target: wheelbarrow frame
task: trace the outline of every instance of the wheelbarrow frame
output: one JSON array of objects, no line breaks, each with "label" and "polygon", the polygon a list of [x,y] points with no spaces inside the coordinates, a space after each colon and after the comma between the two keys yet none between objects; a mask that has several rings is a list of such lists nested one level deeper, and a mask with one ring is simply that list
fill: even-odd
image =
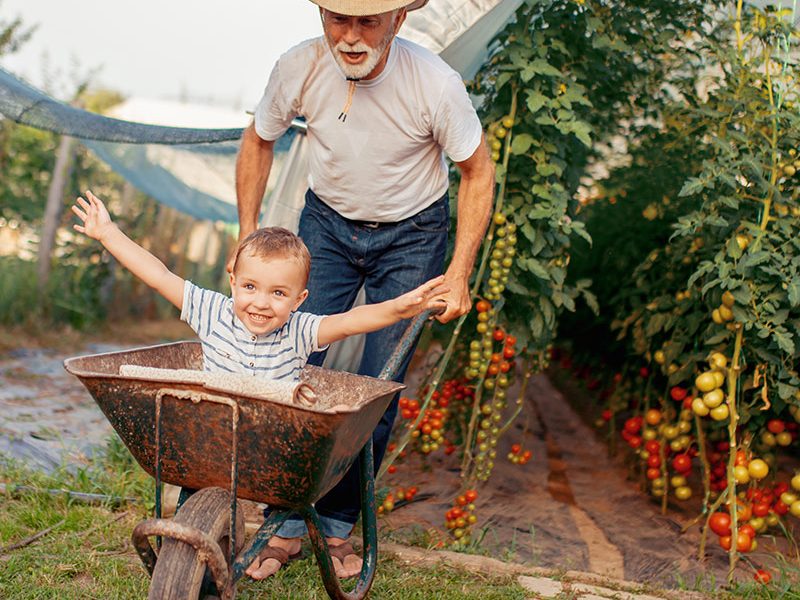
[{"label": "wheelbarrow frame", "polygon": [[[197,559],[205,562],[218,591],[224,600],[234,598],[237,581],[244,575],[245,570],[267,545],[270,539],[291,514],[299,513],[306,523],[325,588],[329,596],[335,600],[360,600],[366,597],[374,579],[377,563],[377,515],[374,488],[374,461],[371,430],[357,458],[359,462],[363,550],[363,564],[354,591],[349,593],[343,591],[334,570],[328,544],[322,532],[319,515],[310,501],[288,507],[270,503],[271,512],[247,546],[237,553],[236,525],[239,484],[239,403],[234,399],[205,392],[201,394],[188,390],[165,386],[156,395],[154,476],[155,482],[155,518],[143,521],[134,528],[132,539],[134,546],[148,573],[152,576],[158,557],[148,538],[155,535],[157,547],[160,551],[162,536],[175,539],[190,545],[197,551]],[[218,544],[201,530],[162,517],[162,411],[164,398],[215,403],[230,408],[231,436],[230,461],[229,556],[225,557]],[[442,310],[425,311],[412,320],[379,376],[381,380],[389,381],[394,378],[413,347],[420,331],[429,317]],[[182,486],[176,513],[191,493]],[[397,384],[394,394],[403,389],[402,384]],[[343,476],[342,471],[330,487]],[[71,371],[67,360],[64,365]]]}]

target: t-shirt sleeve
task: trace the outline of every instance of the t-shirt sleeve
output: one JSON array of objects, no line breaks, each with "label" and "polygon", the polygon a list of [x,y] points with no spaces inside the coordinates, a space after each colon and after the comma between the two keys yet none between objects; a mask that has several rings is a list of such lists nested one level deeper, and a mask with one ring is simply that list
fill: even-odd
[{"label": "t-shirt sleeve", "polygon": [[433,124],[433,137],[452,161],[459,162],[466,160],[473,154],[480,144],[482,136],[482,126],[464,85],[458,74],[454,72],[445,81],[441,97],[434,113]]},{"label": "t-shirt sleeve", "polygon": [[311,353],[327,349],[328,345],[321,347],[318,342],[318,333],[320,324],[325,317],[320,315],[316,315],[309,313],[297,312],[292,315],[292,322],[290,332],[290,339],[296,350],[299,355],[306,359]]},{"label": "t-shirt sleeve", "polygon": [[281,137],[287,130],[296,114],[291,100],[286,98],[286,92],[281,73],[281,61],[279,60],[274,66],[263,95],[254,112],[255,131],[263,140],[274,141]]},{"label": "t-shirt sleeve", "polygon": [[202,339],[209,335],[215,322],[219,319],[219,314],[224,302],[228,300],[226,296],[214,291],[201,288],[186,280],[184,284],[183,305],[180,318],[188,324],[198,335]]}]

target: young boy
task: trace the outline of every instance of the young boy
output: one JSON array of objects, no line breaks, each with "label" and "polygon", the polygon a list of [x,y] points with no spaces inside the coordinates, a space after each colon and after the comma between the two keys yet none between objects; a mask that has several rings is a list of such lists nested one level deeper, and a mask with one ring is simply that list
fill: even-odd
[{"label": "young boy", "polygon": [[325,348],[331,343],[352,335],[374,331],[415,315],[437,304],[436,297],[448,291],[440,276],[401,296],[381,303],[356,307],[344,313],[325,316],[296,312],[308,295],[306,287],[310,265],[310,254],[301,239],[284,228],[265,228],[257,230],[245,239],[237,250],[230,279],[231,297],[198,287],[170,272],[161,261],[130,239],[114,224],[101,200],[87,190],[86,199],[78,197],[72,210],[83,223],[74,229],[98,241],[125,267],[181,310],[181,318],[193,328],[202,342],[205,369],[258,375],[278,380],[296,379],[311,353]]}]

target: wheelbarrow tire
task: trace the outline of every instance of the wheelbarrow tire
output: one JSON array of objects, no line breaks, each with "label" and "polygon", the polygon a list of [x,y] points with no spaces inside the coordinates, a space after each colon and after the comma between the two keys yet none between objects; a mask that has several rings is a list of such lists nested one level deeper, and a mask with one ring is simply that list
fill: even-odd
[{"label": "wheelbarrow tire", "polygon": [[[165,537],[153,571],[148,600],[198,600],[202,591],[206,564],[198,558],[198,551],[189,544]],[[202,489],[191,496],[180,509],[174,518],[176,522],[196,528],[206,533],[219,544],[227,560],[229,556],[229,535],[230,496],[229,491],[215,487]],[[241,509],[237,506],[235,535],[238,554],[244,542],[244,520]]]}]

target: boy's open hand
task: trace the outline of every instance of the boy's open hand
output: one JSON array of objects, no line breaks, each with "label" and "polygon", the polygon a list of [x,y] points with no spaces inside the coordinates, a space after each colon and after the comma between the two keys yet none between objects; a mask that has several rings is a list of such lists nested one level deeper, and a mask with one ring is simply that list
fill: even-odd
[{"label": "boy's open hand", "polygon": [[450,287],[444,283],[444,276],[441,275],[425,283],[413,290],[396,298],[395,303],[398,316],[402,319],[410,318],[415,316],[426,310],[434,308],[443,304],[439,297],[444,294],[450,291]]},{"label": "boy's open hand", "polygon": [[107,234],[114,226],[109,214],[102,201],[87,190],[86,195],[87,200],[80,196],[76,200],[76,204],[71,207],[72,211],[83,223],[83,225],[73,225],[75,230],[86,235],[91,238],[102,241],[103,236]]}]

